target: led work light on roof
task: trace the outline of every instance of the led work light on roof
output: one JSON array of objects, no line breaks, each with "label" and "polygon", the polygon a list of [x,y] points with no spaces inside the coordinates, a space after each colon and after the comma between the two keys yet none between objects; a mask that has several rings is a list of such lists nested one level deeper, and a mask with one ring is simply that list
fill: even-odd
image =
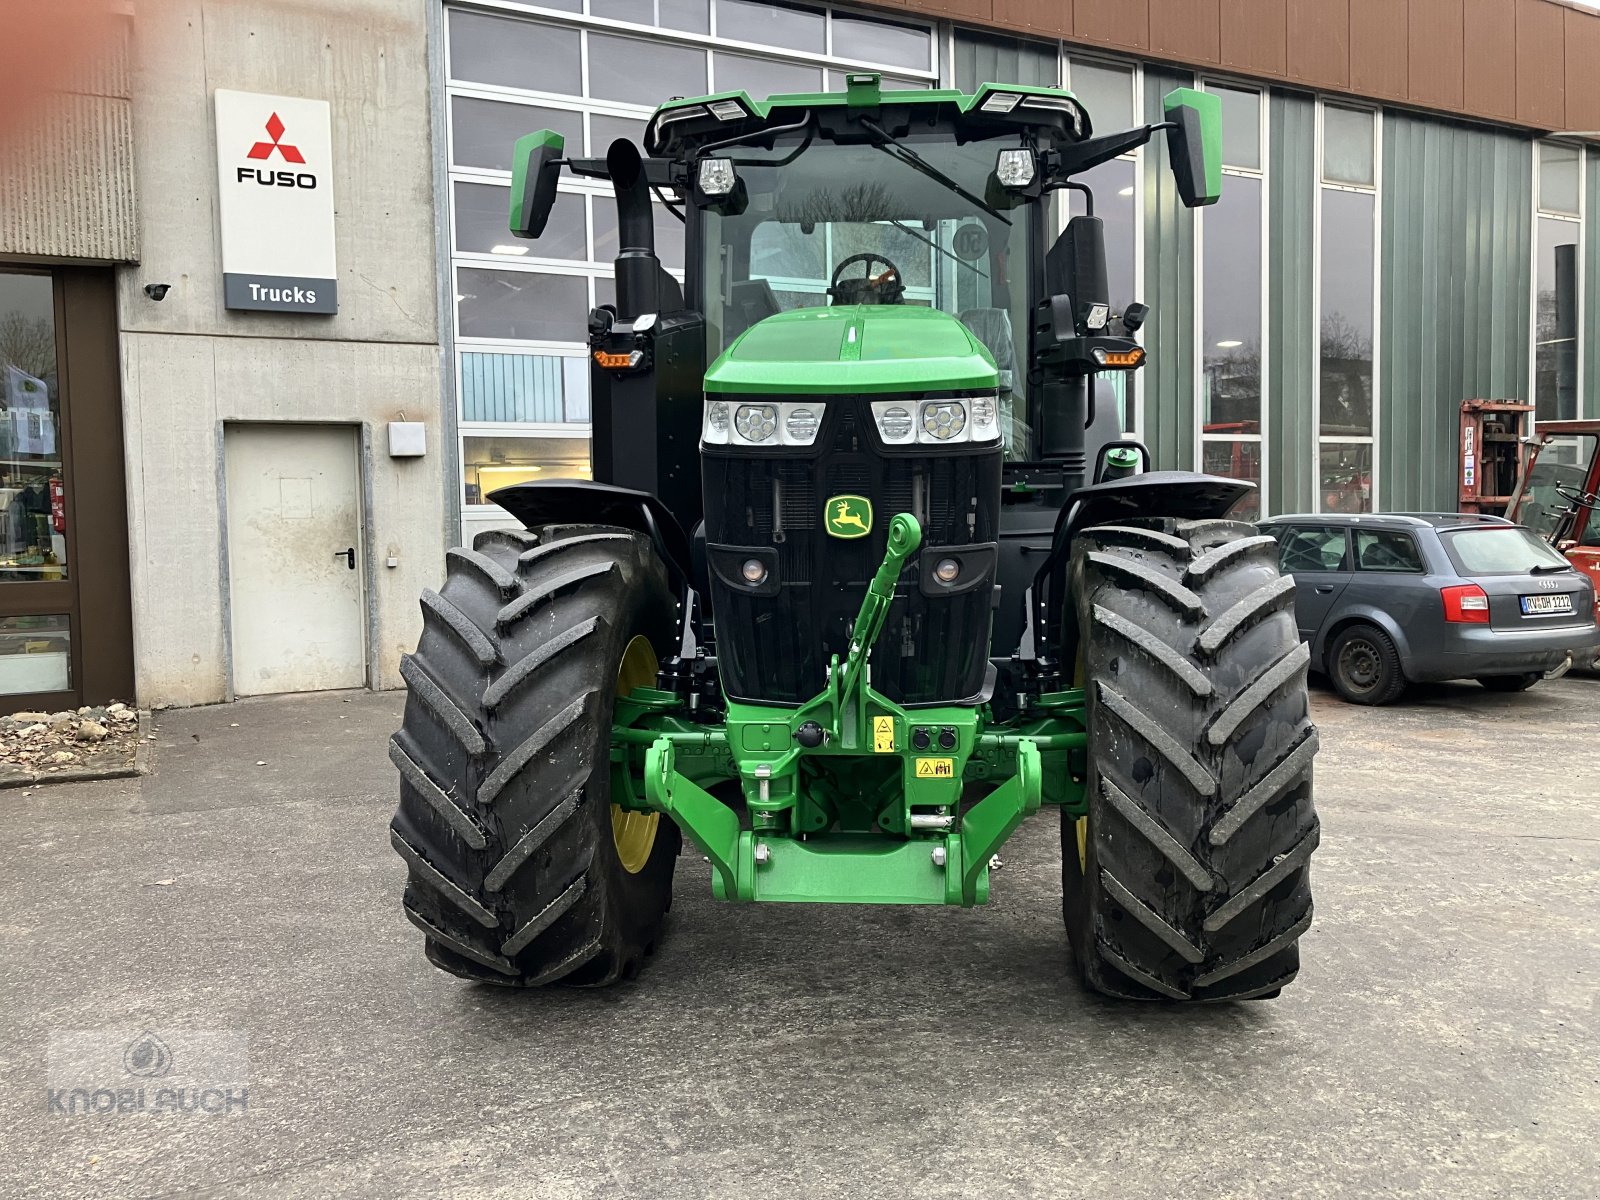
[{"label": "led work light on roof", "polygon": [[1004,149],[999,152],[997,161],[996,174],[1001,185],[1008,188],[1025,188],[1033,182],[1036,172],[1035,158],[1032,151],[1025,148],[1019,149]]},{"label": "led work light on roof", "polygon": [[1022,98],[1020,94],[996,92],[987,97],[981,106],[981,110],[985,112],[1008,113],[1014,109]]},{"label": "led work light on roof", "polygon": [[712,115],[720,121],[728,121],[740,119],[750,114],[741,102],[735,99],[725,99],[712,102],[707,106]]},{"label": "led work light on roof", "polygon": [[699,163],[697,180],[700,191],[708,196],[719,197],[729,195],[734,189],[737,179],[733,163],[730,159],[714,158],[706,158]]}]

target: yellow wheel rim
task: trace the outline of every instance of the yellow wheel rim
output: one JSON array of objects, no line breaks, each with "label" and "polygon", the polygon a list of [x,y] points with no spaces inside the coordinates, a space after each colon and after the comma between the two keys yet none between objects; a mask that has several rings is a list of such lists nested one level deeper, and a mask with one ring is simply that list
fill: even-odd
[{"label": "yellow wheel rim", "polygon": [[[613,803],[611,807],[612,832],[619,859],[625,871],[636,875],[649,860],[654,845],[660,817],[659,813],[630,810]],[[620,698],[631,693],[636,687],[653,685],[657,675],[658,661],[651,645],[644,636],[635,636],[626,649],[618,669],[616,695]]]},{"label": "yellow wheel rim", "polygon": [[1075,823],[1077,850],[1081,874],[1086,872],[1088,817],[1079,817]]}]

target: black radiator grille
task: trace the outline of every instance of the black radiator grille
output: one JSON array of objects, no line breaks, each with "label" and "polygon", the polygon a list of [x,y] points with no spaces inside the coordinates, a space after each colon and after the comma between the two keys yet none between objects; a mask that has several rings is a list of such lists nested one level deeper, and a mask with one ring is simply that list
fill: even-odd
[{"label": "black radiator grille", "polygon": [[[957,547],[996,541],[1001,463],[999,448],[928,448],[928,453],[888,454],[877,447],[865,399],[831,400],[818,447],[808,453],[791,447],[779,455],[712,447],[703,457],[707,544],[715,564],[720,546],[764,550],[776,561],[776,594],[756,595],[725,571],[712,575],[712,598],[723,687],[735,698],[796,704],[822,690],[829,656],[846,654],[851,623],[884,552],[889,521],[899,512],[915,512],[923,525],[923,546]],[[958,595],[924,596],[919,586],[921,550],[901,576],[887,623],[873,655],[873,685],[899,703],[955,702],[980,692],[987,664],[991,593],[987,585]],[[865,495],[874,505],[872,533],[859,539],[834,539],[823,530],[823,506],[830,496]]]}]

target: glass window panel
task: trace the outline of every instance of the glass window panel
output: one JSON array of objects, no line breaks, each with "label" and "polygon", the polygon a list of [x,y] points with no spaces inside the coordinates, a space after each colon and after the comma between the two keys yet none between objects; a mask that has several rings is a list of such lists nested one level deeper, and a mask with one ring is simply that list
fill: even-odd
[{"label": "glass window panel", "polygon": [[840,57],[919,70],[931,70],[931,35],[929,30],[835,11],[832,18],[833,28],[832,53]]},{"label": "glass window panel", "polygon": [[718,37],[819,53],[826,48],[822,11],[798,7],[779,7],[760,0],[717,0],[717,29]]},{"label": "glass window panel", "polygon": [[1347,545],[1346,530],[1341,527],[1313,526],[1296,526],[1274,531],[1280,542],[1279,561],[1280,571],[1285,574],[1295,574],[1309,572],[1331,572],[1347,570]]},{"label": "glass window panel", "polygon": [[589,95],[594,98],[642,104],[653,108],[672,96],[699,96],[707,93],[706,54],[702,50],[633,38],[591,33],[588,37]]},{"label": "glass window panel", "polygon": [[560,276],[529,272],[459,267],[456,273],[459,329],[462,337],[583,342],[587,340],[587,293],[582,276]]},{"label": "glass window panel", "polygon": [[462,353],[460,363],[462,420],[472,422],[559,422],[565,419],[563,401],[566,364],[574,360],[554,356],[470,351]]},{"label": "glass window panel", "polygon": [[1322,442],[1319,449],[1321,511],[1355,513],[1372,511],[1372,461],[1373,447],[1369,444],[1355,444]]},{"label": "glass window panel", "polygon": [[665,28],[697,33],[709,33],[709,0],[658,0],[659,19],[658,24]]},{"label": "glass window panel", "polygon": [[615,286],[614,279],[610,276],[596,276],[594,280],[594,307],[599,307],[607,305],[615,305]]},{"label": "glass window panel", "polygon": [[587,257],[587,235],[585,226],[583,196],[559,191],[543,235],[535,240],[516,239],[509,232],[509,188],[495,185],[457,182],[453,185],[454,199],[455,248],[458,252],[499,254],[510,258],[535,257],[581,260]]},{"label": "glass window panel", "polygon": [[1260,434],[1261,409],[1260,353],[1262,341],[1262,205],[1262,182],[1253,178],[1231,175],[1224,183],[1220,202],[1203,210],[1203,342],[1204,434]]},{"label": "glass window panel", "polygon": [[1537,222],[1535,337],[1535,394],[1537,421],[1577,418],[1578,304],[1578,246],[1580,226],[1577,222],[1540,216]]},{"label": "glass window panel", "polygon": [[70,689],[70,641],[69,618],[64,614],[50,615],[13,616],[0,618],[0,694],[12,695],[66,691]]},{"label": "glass window panel", "polygon": [[1374,148],[1375,140],[1374,115],[1371,111],[1347,109],[1329,105],[1324,107],[1324,153],[1323,176],[1326,181],[1371,186],[1374,182]]},{"label": "glass window panel", "polygon": [[451,98],[451,130],[453,163],[460,166],[509,171],[512,166],[512,153],[515,141],[527,133],[547,128],[563,135],[568,151],[574,151],[581,144],[582,118],[578,112],[456,96]]},{"label": "glass window panel", "polygon": [[[453,79],[573,95],[581,95],[579,34],[576,30],[543,23],[457,10],[449,11],[450,73]],[[550,7],[578,9],[577,0],[568,0]]]},{"label": "glass window panel", "polygon": [[65,477],[59,434],[60,410],[53,281],[49,274],[0,271],[0,396],[5,408],[0,414],[0,581],[58,580],[67,577],[66,513],[63,501]]},{"label": "glass window panel", "polygon": [[1260,147],[1260,96],[1258,92],[1217,86],[1207,89],[1220,97],[1222,112],[1223,160],[1226,165],[1258,170],[1261,166]]},{"label": "glass window panel", "polygon": [[1540,211],[1580,215],[1580,155],[1576,147],[1555,143],[1540,143],[1539,148],[1539,207]]},{"label": "glass window panel", "polygon": [[1423,573],[1424,567],[1420,553],[1412,537],[1407,533],[1359,529],[1353,531],[1356,568],[1361,571],[1380,572],[1402,572]]},{"label": "glass window panel", "polygon": [[589,439],[580,437],[543,437],[509,436],[480,437],[464,436],[462,460],[465,483],[465,504],[489,503],[488,495],[499,488],[536,480],[565,478],[591,479]]},{"label": "glass window panel", "polygon": [[590,114],[590,154],[596,157],[604,157],[611,143],[618,138],[627,138],[642,148],[647,121]]},{"label": "glass window panel", "polygon": [[[886,75],[882,75],[880,88],[885,91],[900,90],[926,90],[933,86],[929,81]],[[842,91],[846,89],[846,72],[831,69],[826,72],[826,91]]]},{"label": "glass window panel", "polygon": [[800,280],[814,280],[825,286],[828,277],[825,234],[821,227],[807,234],[795,223],[768,221],[757,225],[751,233],[749,278]]},{"label": "glass window panel", "polygon": [[1090,62],[1074,61],[1070,64],[1070,89],[1087,110],[1093,130],[1097,133],[1109,133],[1132,127],[1134,123],[1133,92],[1133,76],[1131,71]]},{"label": "glass window panel", "polygon": [[589,0],[589,11],[592,16],[653,26],[656,22],[656,0]]},{"label": "glass window panel", "polygon": [[[676,270],[684,267],[684,224],[661,204],[653,204],[652,208],[657,256],[665,267]],[[615,259],[619,249],[615,204],[610,196],[596,196],[593,205],[595,230],[594,261],[608,263]]]},{"label": "glass window panel", "polygon": [[[1223,440],[1207,438],[1202,441],[1202,471],[1208,474],[1237,479],[1259,484],[1261,477],[1261,442],[1252,440]],[[1230,511],[1229,516],[1241,520],[1257,520],[1260,515],[1260,494],[1258,489],[1243,496]]]},{"label": "glass window panel", "polygon": [[1364,436],[1372,434],[1374,215],[1375,198],[1372,194],[1326,189],[1322,190],[1320,364],[1320,432],[1325,436]]},{"label": "glass window panel", "polygon": [[589,422],[591,418],[589,387],[590,383],[589,358],[585,356],[577,358],[568,358],[563,361],[565,408],[565,417],[568,422]]},{"label": "glass window panel", "polygon": [[820,68],[772,61],[718,51],[713,55],[716,92],[742,90],[757,98],[786,93],[805,93],[818,91],[822,85]]}]

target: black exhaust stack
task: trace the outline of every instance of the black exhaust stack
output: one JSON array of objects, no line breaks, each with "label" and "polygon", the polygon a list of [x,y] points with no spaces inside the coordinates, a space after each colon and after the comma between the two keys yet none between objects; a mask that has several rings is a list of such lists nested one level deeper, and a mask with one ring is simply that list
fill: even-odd
[{"label": "black exhaust stack", "polygon": [[643,162],[636,145],[626,138],[612,141],[606,156],[607,170],[615,192],[620,249],[614,262],[617,316],[620,321],[630,322],[641,315],[660,312],[660,263],[655,251],[652,205]]}]

